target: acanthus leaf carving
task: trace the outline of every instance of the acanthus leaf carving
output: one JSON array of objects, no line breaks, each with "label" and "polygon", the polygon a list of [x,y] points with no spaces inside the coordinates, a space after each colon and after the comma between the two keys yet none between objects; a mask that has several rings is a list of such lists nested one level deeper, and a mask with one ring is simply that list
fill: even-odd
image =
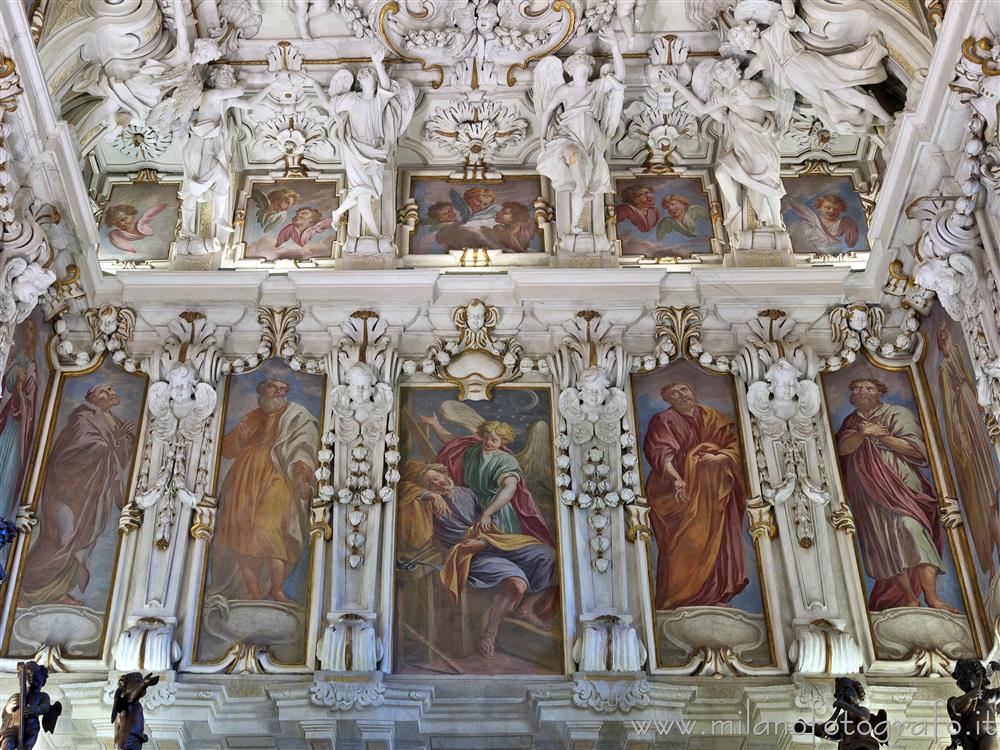
[{"label": "acanthus leaf carving", "polygon": [[632,680],[605,680],[583,675],[575,675],[573,682],[573,704],[579,707],[590,709],[598,713],[630,712],[634,709],[650,706],[650,686],[644,674]]},{"label": "acanthus leaf carving", "polygon": [[327,707],[334,711],[342,711],[381,706],[385,701],[385,687],[378,674],[367,681],[340,681],[334,676],[317,675],[311,688],[311,700],[314,705]]},{"label": "acanthus leaf carving", "polygon": [[463,160],[465,167],[459,174],[463,179],[484,179],[488,174],[486,164],[491,157],[509,147],[523,141],[527,133],[528,122],[519,113],[517,108],[495,99],[485,99],[479,91],[477,96],[470,95],[464,99],[454,100],[439,108],[428,118],[425,128],[427,138],[446,147]]}]

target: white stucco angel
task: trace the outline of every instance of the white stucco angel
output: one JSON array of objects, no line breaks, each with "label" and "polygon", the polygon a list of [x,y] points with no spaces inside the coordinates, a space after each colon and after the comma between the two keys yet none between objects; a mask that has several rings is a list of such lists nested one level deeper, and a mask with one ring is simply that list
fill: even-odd
[{"label": "white stucco angel", "polygon": [[233,230],[229,222],[228,202],[231,184],[229,159],[227,153],[229,142],[225,117],[232,107],[246,108],[245,89],[238,83],[233,66],[220,65],[213,68],[209,76],[209,87],[202,92],[196,118],[191,122],[182,154],[184,180],[180,193],[182,200],[182,236],[190,238],[197,236],[195,215],[197,204],[205,202],[210,192],[212,197],[212,223],[217,232],[228,233]]},{"label": "white stucco angel", "polygon": [[764,437],[779,439],[789,427],[793,433],[807,433],[813,416],[818,413],[821,403],[820,388],[814,381],[802,377],[799,369],[783,357],[769,367],[764,376],[764,380],[753,383],[749,386],[747,396],[748,409],[758,418]]},{"label": "white stucco angel", "polygon": [[722,130],[716,162],[716,176],[722,198],[726,226],[731,230],[741,229],[743,216],[741,188],[746,191],[746,195],[761,224],[768,227],[783,227],[781,216],[781,198],[785,192],[780,177],[779,135],[774,114],[779,105],[764,83],[742,78],[739,64],[735,59],[703,60],[692,75],[691,92],[666,70],[661,76],[664,83],[680,93],[697,115],[711,117],[719,123]]},{"label": "white stucco angel", "polygon": [[352,444],[360,438],[367,444],[371,444],[382,439],[386,428],[386,418],[392,408],[393,400],[392,388],[387,384],[379,381],[379,375],[372,365],[362,362],[352,364],[346,374],[344,383],[333,388],[333,410],[335,418],[335,430],[338,442]]},{"label": "white stucco angel", "polygon": [[612,387],[610,378],[606,370],[600,367],[590,367],[581,374],[577,387],[564,389],[560,394],[559,403],[560,412],[567,422],[571,439],[576,444],[585,445],[595,438],[602,443],[617,445],[621,432],[621,420],[627,411],[627,400],[625,394],[620,388]]},{"label": "white stucco angel", "polygon": [[154,383],[150,388],[147,402],[151,417],[152,436],[162,444],[159,468],[151,484],[135,495],[135,502],[140,508],[149,509],[162,500],[166,500],[157,513],[155,534],[157,546],[168,544],[176,515],[175,499],[192,508],[200,499],[200,494],[193,493],[187,483],[187,465],[193,445],[202,438],[209,419],[214,412],[217,402],[217,393],[210,384],[199,382],[192,366],[187,363],[175,363],[167,373],[166,380]]},{"label": "white stucco angel", "polygon": [[[787,126],[795,93],[810,104],[816,115],[830,131],[847,134],[870,134],[875,121],[888,122],[892,117],[874,97],[858,87],[883,82],[887,74],[882,62],[888,51],[874,34],[860,48],[838,53],[823,53],[809,48],[797,35],[810,31],[808,24],[796,14],[794,0],[741,0],[733,13],[740,23],[729,31],[729,41],[738,51],[750,51],[753,55],[743,75],[748,78],[760,73],[782,103],[778,126],[783,130]],[[761,30],[757,24],[768,24]]]},{"label": "white stucco angel", "polygon": [[[573,233],[583,233],[580,221],[586,203],[595,196],[612,191],[611,177],[606,154],[610,140],[618,126],[622,110],[625,85],[625,67],[617,37],[612,30],[604,29],[599,37],[610,47],[613,65],[603,67],[600,77],[590,80],[595,59],[579,50],[563,63],[552,55],[539,61],[535,70],[533,95],[542,143],[542,150],[537,162],[537,171],[549,178],[555,190],[570,192],[570,226]],[[564,73],[571,78],[566,82]]]},{"label": "white stucco angel", "polygon": [[346,197],[332,215],[334,223],[349,209],[356,206],[372,234],[378,237],[383,236],[378,207],[384,190],[386,170],[391,167],[397,140],[409,125],[415,106],[413,84],[405,79],[391,80],[383,65],[385,54],[384,49],[376,48],[372,53],[372,66],[359,71],[356,78],[360,91],[353,91],[354,76],[345,67],[334,74],[328,93],[328,107],[335,124],[332,130],[347,176],[348,188]]},{"label": "white stucco angel", "polygon": [[214,412],[217,401],[216,391],[210,384],[199,382],[191,364],[177,363],[168,372],[166,381],[159,381],[149,387],[148,406],[151,416],[151,425],[154,437],[168,439],[176,435],[191,442],[201,437],[207,419]]}]

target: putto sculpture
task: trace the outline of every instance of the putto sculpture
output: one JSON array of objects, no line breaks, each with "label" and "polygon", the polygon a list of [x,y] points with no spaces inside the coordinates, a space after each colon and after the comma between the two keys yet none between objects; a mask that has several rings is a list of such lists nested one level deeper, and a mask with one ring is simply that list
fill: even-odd
[{"label": "putto sculpture", "polygon": [[60,702],[51,702],[49,695],[41,690],[48,678],[48,670],[34,661],[18,662],[17,668],[18,680],[18,692],[13,694],[4,705],[0,722],[0,750],[31,750],[36,744],[41,728],[50,733],[54,732],[57,721],[63,709]]},{"label": "putto sculpture", "polygon": [[879,750],[880,746],[888,744],[888,720],[884,708],[874,713],[862,705],[865,695],[864,687],[858,682],[846,677],[837,677],[835,682],[834,697],[834,713],[824,722],[811,725],[802,720],[797,721],[794,728],[795,734],[810,733],[821,738],[837,742],[839,750]]},{"label": "putto sculpture", "polygon": [[997,710],[1000,699],[1000,689],[988,687],[993,674],[1000,672],[1000,663],[992,662],[987,666],[975,659],[958,659],[952,675],[963,694],[949,699],[947,704],[948,714],[955,730],[947,750],[995,750],[998,745],[996,730]]},{"label": "putto sculpture", "polygon": [[141,750],[142,746],[150,740],[144,732],[144,714],[140,701],[149,687],[156,685],[160,679],[158,675],[151,674],[144,676],[139,672],[130,672],[119,677],[118,686],[114,694],[111,720],[114,725],[115,750]]}]

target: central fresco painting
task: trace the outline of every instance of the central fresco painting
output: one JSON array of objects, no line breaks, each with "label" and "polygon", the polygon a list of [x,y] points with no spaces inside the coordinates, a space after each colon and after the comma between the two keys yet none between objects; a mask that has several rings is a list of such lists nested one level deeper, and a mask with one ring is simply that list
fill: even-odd
[{"label": "central fresco painting", "polygon": [[402,473],[398,491],[396,561],[396,635],[398,672],[430,674],[554,674],[562,672],[561,614],[554,493],[551,394],[547,387],[498,387],[491,401],[460,402],[454,388],[404,387],[401,396]]}]

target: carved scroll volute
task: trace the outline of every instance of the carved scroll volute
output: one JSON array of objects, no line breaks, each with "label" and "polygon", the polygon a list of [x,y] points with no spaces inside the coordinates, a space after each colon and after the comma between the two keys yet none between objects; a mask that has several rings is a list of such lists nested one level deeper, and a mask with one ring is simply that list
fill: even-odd
[{"label": "carved scroll volute", "polygon": [[[218,398],[216,390],[224,368],[216,325],[199,312],[186,312],[170,322],[163,342],[142,365],[152,380],[145,405],[149,413],[137,489],[133,500],[123,510],[123,518],[144,519],[135,544],[133,569],[138,571],[126,622],[127,627],[115,647],[115,668],[133,670],[157,660],[154,654],[145,652],[158,640],[168,645],[159,647],[163,654],[180,655],[173,641],[173,625],[177,619],[192,515],[201,529],[200,534],[212,533],[206,525],[214,508],[204,507],[214,453],[214,429]],[[155,624],[157,639],[148,636],[151,622]],[[131,526],[122,528],[126,535],[135,528]],[[170,659],[161,669],[170,669]]]},{"label": "carved scroll volute", "polygon": [[[384,514],[380,505],[394,500],[400,456],[396,432],[394,388],[400,369],[386,321],[372,311],[357,311],[341,326],[344,335],[340,345],[327,359],[328,375],[333,386],[330,392],[333,428],[324,435],[321,455],[319,496],[313,508],[313,536],[332,538],[329,606],[326,613],[325,633],[317,649],[321,669],[337,671],[375,671],[383,650],[375,616],[379,588],[376,574]],[[359,651],[361,643],[369,644]]]}]

